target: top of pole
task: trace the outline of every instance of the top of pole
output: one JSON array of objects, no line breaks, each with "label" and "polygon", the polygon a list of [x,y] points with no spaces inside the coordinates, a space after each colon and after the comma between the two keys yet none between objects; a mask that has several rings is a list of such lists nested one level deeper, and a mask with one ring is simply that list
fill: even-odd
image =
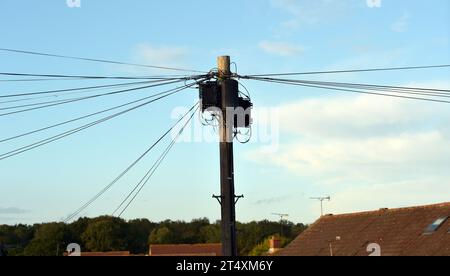
[{"label": "top of pole", "polygon": [[230,63],[230,56],[219,56],[217,59],[217,63],[219,78],[228,78],[231,76]]}]

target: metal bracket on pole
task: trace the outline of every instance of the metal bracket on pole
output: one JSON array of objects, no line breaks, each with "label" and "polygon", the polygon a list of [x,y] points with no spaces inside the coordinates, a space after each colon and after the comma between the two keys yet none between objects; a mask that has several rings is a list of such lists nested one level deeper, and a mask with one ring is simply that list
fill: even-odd
[{"label": "metal bracket on pole", "polygon": [[212,195],[212,198],[214,198],[218,201],[221,206],[222,204],[222,202],[223,196],[220,196]]},{"label": "metal bracket on pole", "polygon": [[238,199],[244,198],[244,195],[238,195],[240,196],[235,195],[235,204],[238,204],[236,203],[240,200]]}]

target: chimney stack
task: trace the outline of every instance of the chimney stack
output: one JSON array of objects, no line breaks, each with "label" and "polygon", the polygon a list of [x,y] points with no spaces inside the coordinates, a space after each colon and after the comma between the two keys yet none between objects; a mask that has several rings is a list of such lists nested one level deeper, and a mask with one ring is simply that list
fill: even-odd
[{"label": "chimney stack", "polygon": [[280,250],[281,248],[281,239],[278,237],[274,236],[273,235],[269,241],[269,254],[273,254]]}]

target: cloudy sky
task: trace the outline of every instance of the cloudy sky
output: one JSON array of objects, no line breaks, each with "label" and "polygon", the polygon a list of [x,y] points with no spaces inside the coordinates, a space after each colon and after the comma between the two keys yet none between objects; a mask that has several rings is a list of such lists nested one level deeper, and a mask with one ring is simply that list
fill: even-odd
[{"label": "cloudy sky", "polygon": [[[445,64],[450,64],[450,3],[445,0],[370,0],[235,0],[222,7],[210,1],[124,1],[81,0],[80,8],[69,8],[65,0],[40,1],[6,0],[0,2],[0,47],[202,70],[214,69],[216,56],[230,54],[240,74],[312,71]],[[255,127],[252,141],[244,145],[236,143],[235,153],[236,193],[246,195],[237,205],[237,220],[278,219],[270,213],[288,213],[294,222],[313,222],[320,214],[319,203],[309,198],[330,195],[332,200],[324,204],[326,213],[339,213],[445,202],[450,200],[450,111],[448,104],[354,94],[242,80],[252,97],[255,107]],[[44,147],[0,162],[0,223],[27,223],[60,220],[79,207],[113,179],[175,122],[173,114],[195,104],[198,93],[192,90]],[[205,137],[214,137],[214,130],[196,122],[186,136],[173,150],[149,183],[125,214],[125,218],[145,217],[154,220],[207,217],[214,221],[220,217],[219,205],[210,196],[219,193],[219,160],[217,143]],[[172,73],[163,71],[20,55],[0,52],[0,71],[5,72],[135,76]],[[109,107],[157,90],[123,96],[0,118],[0,139]],[[344,74],[311,76],[307,79],[450,89],[450,71],[446,69]],[[155,151],[82,215],[93,216],[112,212],[159,155]],[[17,83],[1,82],[0,94],[92,85],[92,82],[71,81],[67,82]],[[54,130],[34,136],[0,144],[2,153],[58,133]]]}]

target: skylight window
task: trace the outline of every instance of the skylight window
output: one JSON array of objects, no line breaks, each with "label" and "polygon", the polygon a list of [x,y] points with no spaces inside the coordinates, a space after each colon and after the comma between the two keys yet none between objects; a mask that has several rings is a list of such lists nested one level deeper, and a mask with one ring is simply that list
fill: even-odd
[{"label": "skylight window", "polygon": [[449,217],[441,217],[443,218],[439,218],[432,223],[432,224],[428,226],[424,233],[425,234],[431,234],[437,231],[445,222],[448,218]]}]

